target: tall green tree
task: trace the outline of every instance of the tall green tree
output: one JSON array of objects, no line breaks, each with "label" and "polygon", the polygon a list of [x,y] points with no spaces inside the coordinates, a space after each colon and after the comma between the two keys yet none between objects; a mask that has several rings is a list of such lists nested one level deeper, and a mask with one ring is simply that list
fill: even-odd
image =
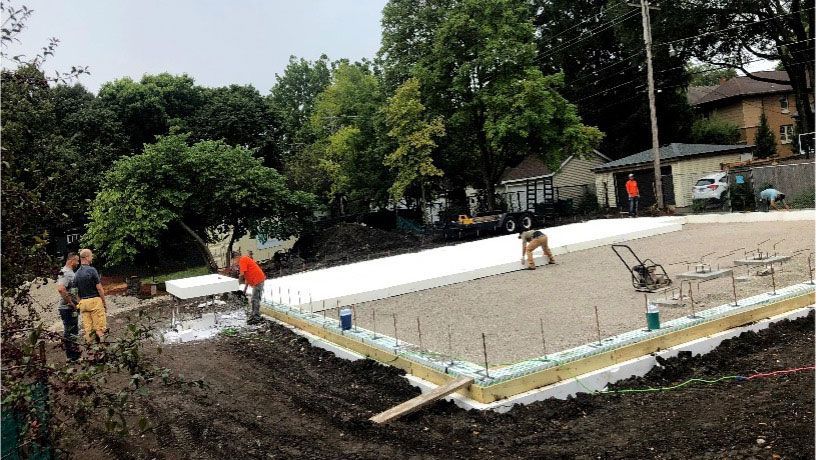
[{"label": "tall green tree", "polygon": [[725,81],[737,76],[736,70],[732,68],[719,67],[703,64],[694,64],[688,66],[688,71],[691,75],[690,82],[690,86],[709,86],[718,85]]},{"label": "tall green tree", "polygon": [[383,163],[388,147],[385,122],[381,109],[385,101],[382,85],[367,63],[352,63],[342,62],[334,69],[332,82],[316,99],[310,122],[316,141],[314,145],[319,158],[319,165],[330,180],[330,189],[325,192],[329,198],[344,198],[358,211],[369,210],[370,206],[384,206],[388,201],[388,188],[392,181],[388,170]]},{"label": "tall green tree", "polygon": [[252,149],[260,149],[264,144],[266,135],[270,130],[272,122],[265,100],[258,91],[252,85],[231,85],[226,87],[212,88],[201,88],[201,96],[202,102],[184,124],[188,126],[193,139],[204,140],[224,140],[227,144],[242,146]]},{"label": "tall green tree", "polygon": [[727,121],[717,119],[701,118],[694,121],[691,131],[691,143],[714,144],[727,145],[740,143],[741,133],[740,128],[736,125]]},{"label": "tall green tree", "polygon": [[385,108],[387,126],[390,128],[388,135],[396,140],[398,146],[396,150],[386,156],[385,164],[397,172],[394,184],[388,189],[393,200],[400,200],[411,185],[419,185],[421,192],[420,203],[424,220],[426,220],[426,191],[428,183],[432,178],[443,176],[443,171],[434,165],[431,153],[437,146],[435,139],[443,136],[445,132],[443,120],[439,116],[429,121],[420,96],[420,82],[415,78],[411,78],[398,88],[394,95],[390,97]]},{"label": "tall green tree", "polygon": [[314,198],[307,193],[291,191],[287,188],[283,177],[273,169],[264,167],[247,148],[228,145],[221,141],[201,141],[190,146],[183,134],[161,137],[157,143],[146,146],[143,153],[120,159],[105,177],[101,190],[94,201],[90,213],[90,223],[82,241],[103,253],[110,264],[131,262],[143,252],[158,248],[162,243],[180,232],[199,248],[204,259],[214,272],[216,265],[206,243],[231,230],[236,235],[263,233],[271,238],[286,238],[298,234],[312,216]]},{"label": "tall green tree", "polygon": [[388,79],[416,76],[420,81],[425,105],[434,116],[441,116],[446,120],[447,136],[440,144],[440,165],[448,175],[457,176],[486,190],[488,196],[493,196],[495,187],[506,168],[528,154],[536,154],[553,166],[572,153],[585,154],[602,139],[602,132],[582,124],[575,108],[557,92],[562,86],[562,76],[544,76],[536,64],[535,32],[529,6],[510,0],[470,0],[421,2],[408,0],[395,0],[384,8],[382,48],[379,53]]},{"label": "tall green tree", "polygon": [[756,149],[754,155],[756,158],[767,158],[776,155],[776,142],[774,134],[770,128],[766,115],[763,112],[760,117],[759,123],[754,140]]},{"label": "tall green tree", "polygon": [[[693,0],[682,2],[667,2],[662,5],[663,11],[673,19],[669,24],[673,35],[684,37],[672,44],[678,53],[693,56],[698,60],[715,66],[732,68],[747,74],[751,78],[765,82],[792,85],[795,96],[798,115],[797,128],[799,132],[813,132],[815,128],[815,113],[813,108],[815,72],[815,2],[811,0],[726,0],[715,2],[708,0]],[[748,64],[762,59],[778,61],[787,73],[788,79],[781,79],[763,75],[754,75],[747,70]]]},{"label": "tall green tree", "polygon": [[304,59],[291,56],[288,64],[283,73],[275,76],[276,82],[270,92],[268,99],[269,108],[277,123],[275,131],[271,133],[279,157],[285,160],[289,159],[297,152],[314,142],[313,132],[310,128],[310,122],[316,98],[330,85],[332,72],[331,65],[327,56],[323,55],[317,60],[312,62]]}]

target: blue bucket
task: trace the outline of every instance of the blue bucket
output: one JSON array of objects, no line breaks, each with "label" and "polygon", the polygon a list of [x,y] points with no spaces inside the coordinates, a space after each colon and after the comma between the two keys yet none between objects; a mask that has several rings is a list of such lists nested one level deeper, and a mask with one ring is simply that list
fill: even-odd
[{"label": "blue bucket", "polygon": [[341,328],[343,330],[350,330],[352,326],[352,313],[351,309],[345,308],[340,310],[340,317],[339,315]]}]

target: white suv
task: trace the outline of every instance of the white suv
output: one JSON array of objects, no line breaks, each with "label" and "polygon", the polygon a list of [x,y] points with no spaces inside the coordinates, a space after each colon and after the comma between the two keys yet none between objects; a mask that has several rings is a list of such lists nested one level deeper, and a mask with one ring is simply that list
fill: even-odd
[{"label": "white suv", "polygon": [[705,176],[699,179],[692,188],[692,200],[721,200],[724,193],[728,188],[728,184],[727,173],[721,172]]}]

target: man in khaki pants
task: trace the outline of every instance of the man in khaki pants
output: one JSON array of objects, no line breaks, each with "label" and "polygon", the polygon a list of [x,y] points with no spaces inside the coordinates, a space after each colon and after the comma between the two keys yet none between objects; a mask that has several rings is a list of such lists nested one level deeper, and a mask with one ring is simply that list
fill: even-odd
[{"label": "man in khaki pants", "polygon": [[522,240],[522,247],[523,257],[520,262],[525,266],[527,258],[528,269],[535,270],[536,268],[533,256],[533,251],[540,247],[541,247],[545,255],[547,256],[549,264],[555,264],[556,263],[548,245],[548,238],[544,233],[538,230],[533,230],[520,233],[518,238]]},{"label": "man in khaki pants", "polygon": [[89,249],[83,249],[79,252],[81,264],[74,277],[74,283],[78,291],[79,302],[78,307],[82,320],[85,338],[87,342],[92,343],[92,333],[96,332],[96,340],[101,342],[107,330],[107,308],[104,291],[97,270],[90,265],[93,259],[93,252]]}]

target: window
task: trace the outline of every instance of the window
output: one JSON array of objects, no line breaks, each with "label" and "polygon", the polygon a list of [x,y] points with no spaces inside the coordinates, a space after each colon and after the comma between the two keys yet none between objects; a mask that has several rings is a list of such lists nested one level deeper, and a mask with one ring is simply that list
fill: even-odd
[{"label": "window", "polygon": [[780,139],[782,144],[787,144],[792,142],[793,134],[794,134],[793,129],[793,125],[780,125]]},{"label": "window", "polygon": [[716,181],[713,179],[699,179],[696,183],[695,185],[698,186],[705,186],[713,184]]},{"label": "window", "polygon": [[781,107],[782,112],[787,111],[788,111],[789,107],[788,95],[782,95],[779,100],[780,104],[780,109]]}]

